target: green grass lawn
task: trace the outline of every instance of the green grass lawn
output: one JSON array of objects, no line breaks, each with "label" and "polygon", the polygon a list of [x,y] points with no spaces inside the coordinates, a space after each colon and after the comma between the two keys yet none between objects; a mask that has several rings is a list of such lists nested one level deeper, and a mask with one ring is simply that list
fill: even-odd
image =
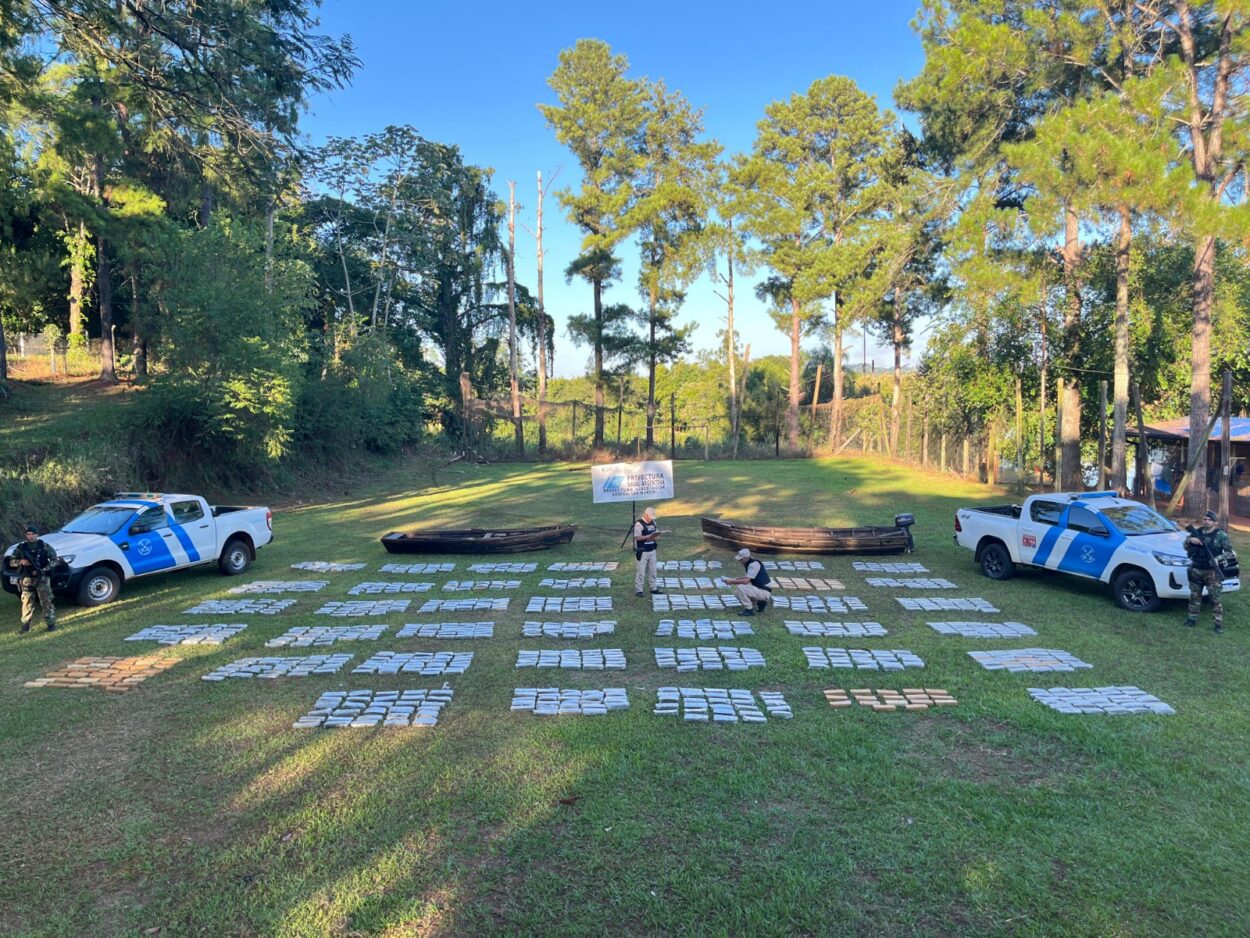
[{"label": "green grass lawn", "polygon": [[[508,466],[406,469],[342,501],[278,513],[275,542],[240,581],[202,570],[130,585],[116,604],[96,610],[66,609],[60,632],[16,635],[17,601],[0,596],[6,627],[0,638],[0,934],[18,935],[807,934],[1243,935],[1250,932],[1250,662],[1250,620],[1242,594],[1227,599],[1227,634],[1182,629],[1183,605],[1146,617],[1119,612],[1105,589],[1035,574],[992,583],[950,541],[956,506],[1012,499],[983,487],[866,460],[749,463],[678,463],[678,500],[661,504],[661,526],[674,528],[661,557],[733,560],[700,539],[701,514],[776,524],[882,523],[903,509],[917,514],[917,560],[961,586],[955,595],[984,597],[1040,634],[1020,642],[941,637],[851,569],[851,558],[824,558],[826,570],[869,604],[868,616],[890,629],[884,640],[804,639],[788,635],[776,610],[754,621],[766,669],[680,675],[654,667],[653,646],[701,643],[653,637],[658,616],[632,594],[632,554],[617,548],[629,521],[627,506],[592,506],[585,466]],[[307,653],[263,648],[264,641],[296,624],[342,624],[312,611],[367,578],[388,558],[375,538],[391,529],[429,525],[512,525],[562,520],[581,524],[574,543],[555,551],[503,559],[538,561],[505,613],[438,616],[438,620],[495,618],[492,641],[386,640],[333,646],[362,658],[378,650],[473,650],[475,658],[434,730],[292,730],[291,724],[326,688],[439,686],[442,679],[349,675],[203,683],[206,670],[247,655]],[[125,696],[90,690],[25,689],[23,683],[78,656],[136,654],[155,648],[121,640],[144,625],[195,622],[179,611],[249,579],[331,579],[331,586],[278,617],[252,616],[249,630],[222,646],[166,649],[180,663]],[[553,560],[621,560],[612,582],[617,634],[590,642],[520,639],[525,603]],[[655,687],[674,683],[784,690],[796,718],[759,725],[699,725],[651,715]],[[1029,699],[1027,686],[1136,684],[1176,707],[1176,716],[1060,716]],[[513,687],[537,684],[571,687],[626,685],[632,708],[606,717],[547,718],[508,712]],[[937,712],[884,714],[827,708],[821,690],[828,687],[946,687],[960,704]],[[809,671],[799,648],[807,644],[910,648],[928,662],[921,672]],[[1074,675],[1018,675],[981,670],[966,651],[1031,646],[1062,648],[1095,665]],[[627,672],[516,671],[518,648],[623,647]],[[320,575],[289,570],[293,561],[367,561],[369,571]],[[463,557],[454,574],[420,579],[469,578]],[[393,626],[423,618],[411,614],[386,617]]]}]

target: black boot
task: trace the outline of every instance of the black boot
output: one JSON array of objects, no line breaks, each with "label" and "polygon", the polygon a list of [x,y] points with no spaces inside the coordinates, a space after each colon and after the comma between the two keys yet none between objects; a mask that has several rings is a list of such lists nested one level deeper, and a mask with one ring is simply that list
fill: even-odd
[{"label": "black boot", "polygon": [[22,625],[20,628],[20,633],[25,633],[29,632],[30,626],[28,625]]},{"label": "black boot", "polygon": [[1185,620],[1184,625],[1185,627],[1192,628],[1196,626],[1197,622],[1196,618],[1190,617]]},{"label": "black boot", "polygon": [[46,631],[49,632],[56,631],[57,627],[55,623],[47,625]]}]

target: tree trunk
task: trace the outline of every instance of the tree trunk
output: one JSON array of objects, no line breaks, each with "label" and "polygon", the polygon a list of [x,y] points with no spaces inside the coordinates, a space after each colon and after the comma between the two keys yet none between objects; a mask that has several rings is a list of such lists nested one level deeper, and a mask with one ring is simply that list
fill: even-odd
[{"label": "tree trunk", "polygon": [[148,375],[147,343],[141,321],[138,293],[138,286],[137,277],[132,268],[129,277],[131,296],[131,311],[132,351],[134,366],[134,375],[137,382],[144,382]]},{"label": "tree trunk", "polygon": [[276,207],[274,199],[271,198],[267,204],[265,224],[265,265],[264,286],[266,294],[272,293],[273,286],[274,246],[274,228]]},{"label": "tree trunk", "polygon": [[[1082,300],[1080,293],[1079,266],[1081,262],[1082,249],[1079,237],[1079,221],[1075,211],[1069,207],[1064,210],[1065,238],[1063,252],[1066,298],[1064,317],[1064,343],[1066,362],[1069,366],[1080,360]],[[1061,434],[1063,490],[1076,491],[1084,488],[1080,459],[1081,400],[1079,380],[1070,373],[1059,380],[1063,400]]]},{"label": "tree trunk", "polygon": [[1064,453],[1061,436],[1058,431],[1064,424],[1063,382],[1061,378],[1056,380],[1056,429],[1054,453],[1055,463],[1055,471],[1053,481],[1055,493],[1064,491],[1062,480],[1067,477],[1064,471]]},{"label": "tree trunk", "polygon": [[8,372],[7,349],[3,321],[3,317],[0,317],[0,382],[4,382],[8,380]]},{"label": "tree trunk", "polygon": [[733,226],[730,220],[729,227],[729,248],[727,254],[726,298],[727,302],[727,354],[729,373],[731,431],[732,439],[732,457],[737,458],[739,434],[739,419],[738,392],[736,376],[736,351],[734,317],[734,267],[733,244]]},{"label": "tree trunk", "polygon": [[[1193,317],[1191,363],[1190,440],[1197,440],[1210,421],[1210,355],[1211,317],[1214,297],[1216,242],[1214,236],[1203,236],[1198,240],[1193,270]],[[1207,460],[1205,447],[1197,455],[1185,500],[1186,513],[1199,518],[1207,509]]]},{"label": "tree trunk", "polygon": [[651,449],[654,445],[654,426],[656,410],[655,399],[656,370],[657,366],[656,345],[656,315],[657,299],[656,290],[654,286],[649,290],[649,327],[647,423],[645,434],[647,448]]},{"label": "tree trunk", "polygon": [[537,172],[538,191],[536,236],[537,248],[537,289],[538,311],[537,337],[538,351],[538,451],[540,455],[545,454],[547,445],[546,418],[546,384],[547,360],[543,270],[543,199],[544,195],[541,170]]},{"label": "tree trunk", "polygon": [[1041,317],[1040,328],[1041,343],[1039,397],[1039,423],[1038,436],[1039,444],[1038,467],[1038,487],[1044,486],[1046,447],[1045,437],[1046,425],[1047,390],[1048,367],[1047,354],[1047,317],[1043,308]]},{"label": "tree trunk", "polygon": [[[96,278],[101,331],[101,381],[116,382],[113,344],[112,291],[111,269],[109,265],[107,244],[102,228],[97,232],[96,257]],[[105,185],[106,171],[104,155],[96,153],[93,162],[93,192],[102,209],[106,209],[106,198]],[[94,111],[101,112],[101,100],[93,96],[92,103]]]},{"label": "tree trunk", "polygon": [[905,338],[902,322],[896,311],[892,326],[892,341],[894,353],[893,386],[893,398],[891,407],[890,454],[892,458],[897,458],[899,436],[901,427],[902,353]]},{"label": "tree trunk", "polygon": [[85,223],[79,222],[70,252],[69,331],[70,337],[79,336],[85,337],[85,314],[83,310],[83,297],[85,290],[84,266],[89,238]]},{"label": "tree trunk", "polygon": [[792,311],[790,343],[790,362],[789,395],[786,423],[787,446],[793,451],[798,450],[799,440],[800,370],[800,347],[801,329],[800,306],[798,300],[791,298]]},{"label": "tree trunk", "polygon": [[214,197],[211,185],[207,179],[202,179],[200,185],[199,225],[203,228],[207,228],[211,222],[211,218],[214,206]]},{"label": "tree trunk", "polygon": [[603,345],[602,338],[603,319],[602,302],[602,282],[596,279],[593,283],[593,306],[595,325],[594,356],[595,400],[595,411],[593,445],[596,448],[603,446],[604,429]]},{"label": "tree trunk", "polygon": [[1102,491],[1106,490],[1107,476],[1106,464],[1107,446],[1106,423],[1107,383],[1104,379],[1099,381],[1099,428],[1098,453],[1098,481],[1097,490]]},{"label": "tree trunk", "polygon": [[1131,214],[1126,206],[1120,208],[1120,223],[1116,249],[1116,300],[1114,334],[1113,410],[1110,487],[1122,494],[1127,493],[1127,430],[1129,385],[1129,286],[1131,239]]},{"label": "tree trunk", "polygon": [[509,180],[509,210],[508,223],[509,243],[507,263],[507,284],[509,315],[509,349],[511,405],[514,430],[516,456],[524,457],[524,435],[519,391],[515,294],[515,217],[516,211],[515,182]]},{"label": "tree trunk", "polygon": [[[744,346],[744,353],[743,368],[740,387],[738,391],[738,396],[740,404],[744,404],[746,399],[746,391],[747,379],[750,363],[750,342]],[[739,418],[738,425],[735,429],[734,444],[734,456],[737,457],[741,426],[741,405],[739,411]]]},{"label": "tree trunk", "polygon": [[841,445],[843,396],[844,387],[843,350],[843,330],[840,318],[835,319],[834,334],[833,392],[830,427],[830,447],[836,453]]}]

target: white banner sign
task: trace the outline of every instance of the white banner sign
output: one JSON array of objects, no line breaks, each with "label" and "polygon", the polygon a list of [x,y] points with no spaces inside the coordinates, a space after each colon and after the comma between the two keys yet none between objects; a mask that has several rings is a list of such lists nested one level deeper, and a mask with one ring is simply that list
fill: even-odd
[{"label": "white banner sign", "polygon": [[675,497],[672,460],[656,460],[639,462],[595,465],[591,466],[593,497],[595,503],[671,499]]}]

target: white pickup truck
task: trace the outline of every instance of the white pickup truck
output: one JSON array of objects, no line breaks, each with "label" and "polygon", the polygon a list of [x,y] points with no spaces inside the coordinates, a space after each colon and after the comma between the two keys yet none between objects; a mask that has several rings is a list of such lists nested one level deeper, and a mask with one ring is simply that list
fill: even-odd
[{"label": "white pickup truck", "polygon": [[[1149,612],[1159,609],[1162,599],[1189,597],[1188,568],[1191,564],[1184,547],[1187,534],[1174,523],[1145,505],[1119,497],[1113,492],[1039,494],[1027,498],[1023,505],[958,509],[955,518],[955,543],[972,551],[985,576],[1001,581],[1013,577],[1016,566],[1041,568],[1108,583],[1116,602],[1126,611]],[[1241,585],[1238,578],[1223,581],[1223,592],[1237,591]]]},{"label": "white pickup truck", "polygon": [[[60,561],[51,574],[54,592],[70,594],[80,605],[99,606],[116,598],[123,582],[139,577],[216,562],[221,573],[230,577],[245,572],[255,558],[256,550],[272,541],[272,513],[265,507],[212,506],[203,498],[191,495],[121,492],[114,499],[89,508],[58,530],[42,538],[57,551]],[[6,550],[0,585],[10,593],[17,593],[17,571],[6,564],[14,545]]]}]

